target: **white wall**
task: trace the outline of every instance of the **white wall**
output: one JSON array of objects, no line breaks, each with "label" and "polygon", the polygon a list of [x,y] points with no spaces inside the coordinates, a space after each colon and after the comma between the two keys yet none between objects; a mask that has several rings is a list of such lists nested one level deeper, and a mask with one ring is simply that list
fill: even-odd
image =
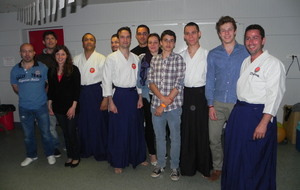
[{"label": "white wall", "polygon": [[[207,1],[205,0],[154,0],[148,1],[94,5],[89,5],[83,8],[77,6],[77,12],[73,14],[68,12],[66,17],[60,18],[56,22],[30,26],[23,24],[16,20],[18,14],[14,13],[0,14],[0,99],[2,104],[14,104],[17,108],[17,95],[14,94],[9,83],[9,74],[11,67],[7,67],[3,66],[3,58],[8,57],[13,57],[17,63],[20,59],[18,53],[20,44],[24,43],[23,32],[25,29],[49,27],[62,26],[64,30],[65,43],[74,55],[82,52],[81,39],[82,35],[87,32],[95,34],[97,41],[97,50],[105,55],[110,54],[110,36],[123,26],[130,26],[133,30],[133,34],[136,26],[143,23],[149,25],[152,32],[160,32],[164,29],[174,29],[177,33],[178,41],[175,51],[181,50],[184,46],[181,29],[185,23],[192,21],[199,23],[203,31],[201,41],[202,45],[209,50],[219,44],[218,38],[214,29],[214,23],[218,20],[220,16],[229,15],[235,18],[238,23],[238,33],[237,40],[242,43],[244,28],[250,24],[256,23],[261,25],[265,28],[267,41],[265,48],[272,54],[284,62],[286,69],[292,60],[286,56],[291,54],[300,55],[300,2],[296,0],[216,0]],[[294,63],[287,79],[287,90],[282,105],[287,104],[294,104],[300,101],[300,72],[296,63]],[[278,113],[278,118],[281,122],[283,112],[281,108]],[[18,114],[19,113],[15,112],[15,120],[19,121]],[[132,48],[138,44],[133,39],[132,44]]]}]

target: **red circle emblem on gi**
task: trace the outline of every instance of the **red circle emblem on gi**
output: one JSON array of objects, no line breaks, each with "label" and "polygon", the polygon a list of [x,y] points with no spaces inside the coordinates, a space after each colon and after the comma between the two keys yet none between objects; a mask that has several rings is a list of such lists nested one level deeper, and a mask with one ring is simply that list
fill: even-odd
[{"label": "red circle emblem on gi", "polygon": [[135,69],[136,69],[136,64],[134,63],[132,63],[132,68]]},{"label": "red circle emblem on gi", "polygon": [[90,73],[94,73],[95,71],[95,69],[94,68],[90,68]]},{"label": "red circle emblem on gi", "polygon": [[255,69],[255,73],[256,72],[260,71],[260,67],[256,67]]}]

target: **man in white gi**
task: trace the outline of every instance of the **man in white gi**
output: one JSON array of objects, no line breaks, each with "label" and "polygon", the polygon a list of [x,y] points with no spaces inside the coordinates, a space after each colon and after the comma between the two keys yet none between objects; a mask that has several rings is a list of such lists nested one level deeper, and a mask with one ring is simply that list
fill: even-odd
[{"label": "man in white gi", "polygon": [[238,101],[233,110],[228,121],[225,131],[224,163],[222,177],[222,190],[244,190],[249,189],[266,190],[276,190],[276,171],[277,149],[277,126],[276,115],[285,91],[285,71],[284,66],[281,61],[269,54],[267,50],[263,51],[263,47],[266,41],[264,29],[259,25],[255,24],[247,27],[244,36],[245,45],[251,56],[247,57],[244,61],[241,67],[240,76],[237,83],[237,91]]},{"label": "man in white gi", "polygon": [[[119,49],[107,56],[103,72],[104,80],[103,84],[104,90],[103,96],[109,98],[109,123],[108,146],[108,160],[112,167],[114,167],[114,172],[118,174],[122,173],[124,168],[131,164],[134,168],[138,165],[143,163],[146,159],[146,146],[144,136],[144,129],[142,121],[142,117],[140,108],[143,106],[141,93],[141,89],[136,88],[139,58],[134,54],[129,51],[129,49],[131,42],[131,31],[129,27],[123,27],[118,30],[117,34],[119,39]],[[115,92],[113,94],[113,87],[115,88]]]},{"label": "man in white gi", "polygon": [[180,54],[183,57],[186,64],[186,70],[184,82],[184,94],[182,110],[181,135],[181,145],[180,168],[182,175],[192,176],[196,174],[198,170],[203,176],[208,177],[210,176],[211,162],[211,154],[209,145],[208,122],[208,109],[205,94],[206,75],[207,67],[207,57],[208,51],[202,48],[199,41],[201,34],[199,27],[195,22],[189,22],[184,29],[184,39],[189,47]]},{"label": "man in white gi", "polygon": [[105,56],[95,51],[96,45],[96,40],[95,36],[87,32],[82,38],[82,42],[84,50],[84,52],[74,57],[74,64],[78,67],[81,74],[80,108],[78,127],[79,131],[79,136],[81,144],[81,157],[85,158],[90,156],[94,156],[96,160],[101,161],[107,159],[107,123],[108,119],[107,106],[107,99],[102,97],[102,89],[101,85],[103,78],[103,67],[105,60]]}]

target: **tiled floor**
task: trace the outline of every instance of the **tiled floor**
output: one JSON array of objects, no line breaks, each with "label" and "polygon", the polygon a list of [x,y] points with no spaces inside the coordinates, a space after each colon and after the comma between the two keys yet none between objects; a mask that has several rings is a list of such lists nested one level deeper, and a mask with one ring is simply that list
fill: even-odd
[{"label": "tiled floor", "polygon": [[[192,177],[181,177],[179,181],[175,182],[171,181],[169,177],[169,170],[167,169],[164,174],[157,179],[150,178],[150,174],[152,170],[152,166],[138,166],[135,170],[131,167],[127,167],[122,174],[118,175],[113,173],[113,168],[106,162],[96,162],[93,158],[83,159],[78,167],[73,169],[64,167],[64,162],[67,154],[63,153],[62,157],[57,159],[57,164],[50,166],[47,162],[39,141],[39,159],[30,165],[24,168],[20,167],[20,162],[25,158],[24,153],[23,134],[20,126],[16,128],[8,133],[0,132],[0,190],[72,190],[82,189],[87,190],[105,189],[110,190],[159,190],[157,189],[168,190],[186,189],[195,190],[216,190],[220,189],[220,181],[212,182],[205,180],[199,173]],[[294,145],[288,144],[278,144],[277,184],[277,190],[300,190],[300,153],[296,150]],[[39,131],[37,135],[39,140]]]}]

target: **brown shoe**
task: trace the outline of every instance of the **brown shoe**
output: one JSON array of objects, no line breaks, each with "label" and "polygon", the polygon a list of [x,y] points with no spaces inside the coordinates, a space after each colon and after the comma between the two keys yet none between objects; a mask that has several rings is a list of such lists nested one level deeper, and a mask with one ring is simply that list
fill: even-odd
[{"label": "brown shoe", "polygon": [[211,175],[209,179],[209,180],[214,181],[218,180],[220,178],[222,171],[220,170],[214,170]]}]

